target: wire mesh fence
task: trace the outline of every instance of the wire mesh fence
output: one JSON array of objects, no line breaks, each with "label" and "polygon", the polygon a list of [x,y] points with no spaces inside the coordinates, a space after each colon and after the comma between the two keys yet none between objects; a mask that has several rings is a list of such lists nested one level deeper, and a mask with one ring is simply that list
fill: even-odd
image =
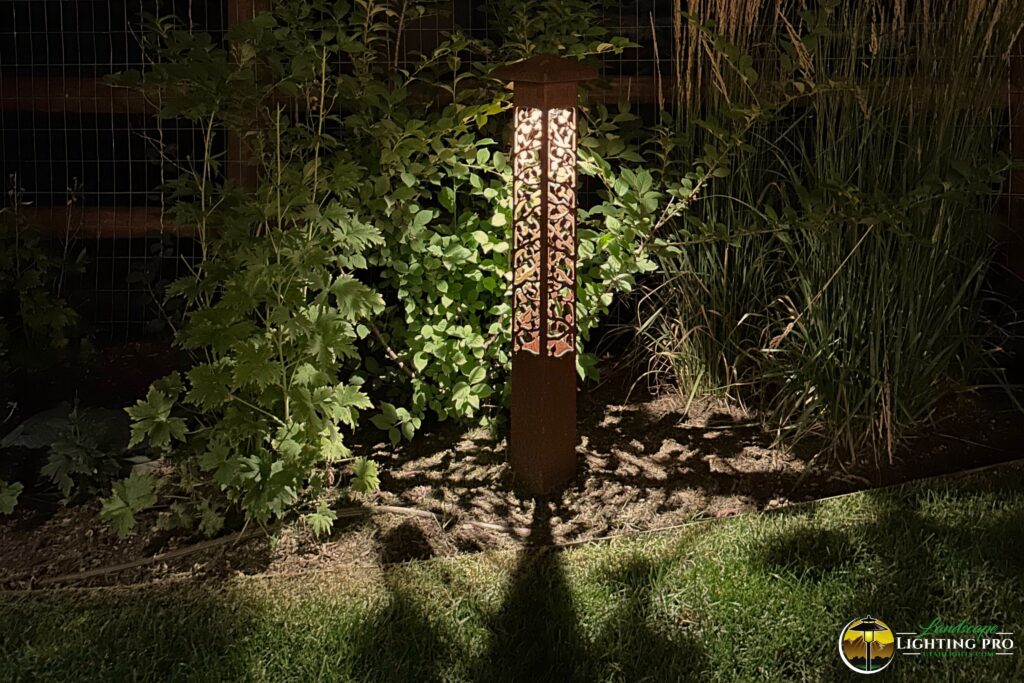
[{"label": "wire mesh fence", "polygon": [[158,139],[182,157],[199,149],[198,133],[186,122],[158,121],[136,97],[104,85],[102,77],[129,69],[144,69],[149,60],[141,35],[146,15],[173,14],[191,29],[223,34],[226,17],[222,4],[189,1],[115,0],[5,0],[0,3],[0,172],[10,202],[16,201],[28,220],[76,253],[84,252],[83,269],[71,274],[66,292],[98,340],[123,340],[161,333],[158,305],[160,285],[179,274],[194,251],[192,241],[164,228],[161,218],[161,185],[166,179],[167,166],[161,162],[151,141]]},{"label": "wire mesh fence", "polygon": [[[158,121],[136,97],[103,84],[102,77],[128,69],[145,69],[152,58],[141,39],[146,17],[172,15],[191,30],[209,32],[219,41],[231,24],[248,17],[268,0],[0,0],[0,174],[10,197],[24,202],[35,222],[85,255],[85,267],[68,282],[72,302],[100,340],[118,341],[165,334],[159,305],[162,286],[185,270],[196,252],[193,240],[170,229],[163,220],[161,187],[173,167],[160,159],[153,141],[178,158],[194,157],[202,147],[198,131],[185,121]],[[638,46],[602,59],[607,101],[626,100],[649,122],[684,86],[684,61],[694,56],[684,45],[686,0],[637,0],[602,4],[602,22],[611,34],[629,37]],[[395,55],[405,60],[438,44],[446,32],[459,29],[476,38],[495,38],[501,27],[495,25],[495,3],[452,0],[437,4],[436,10],[404,22]],[[979,120],[978,125],[999,125],[1017,157],[1024,157],[1023,54],[1012,60],[1007,116],[996,121]],[[1009,189],[1009,214],[1024,216],[1024,175],[1014,174]],[[230,154],[230,138],[224,133],[215,142],[215,151]]]}]

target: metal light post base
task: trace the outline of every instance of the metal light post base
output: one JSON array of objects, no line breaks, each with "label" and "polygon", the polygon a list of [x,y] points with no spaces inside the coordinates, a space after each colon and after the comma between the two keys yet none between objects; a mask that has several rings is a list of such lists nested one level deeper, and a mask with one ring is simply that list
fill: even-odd
[{"label": "metal light post base", "polygon": [[513,355],[512,368],[512,403],[510,443],[510,460],[517,482],[534,495],[550,495],[563,489],[575,476],[577,466],[576,451],[576,375],[574,354],[557,358],[521,353]]}]

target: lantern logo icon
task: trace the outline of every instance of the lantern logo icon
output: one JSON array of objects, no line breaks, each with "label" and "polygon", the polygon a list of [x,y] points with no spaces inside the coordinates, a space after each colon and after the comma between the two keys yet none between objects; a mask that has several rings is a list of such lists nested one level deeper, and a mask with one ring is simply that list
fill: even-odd
[{"label": "lantern logo icon", "polygon": [[863,674],[873,674],[884,670],[893,661],[896,651],[895,637],[891,629],[881,620],[868,616],[854,619],[845,626],[840,635],[838,644],[840,657],[844,664],[853,671]]}]

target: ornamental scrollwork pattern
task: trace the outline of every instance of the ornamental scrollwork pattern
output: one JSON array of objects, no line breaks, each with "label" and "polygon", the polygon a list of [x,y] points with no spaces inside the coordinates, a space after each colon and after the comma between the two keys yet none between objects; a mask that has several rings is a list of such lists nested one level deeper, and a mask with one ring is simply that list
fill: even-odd
[{"label": "ornamental scrollwork pattern", "polygon": [[515,128],[513,148],[513,229],[513,307],[513,351],[524,351],[539,355],[541,351],[541,234],[542,226],[541,203],[541,156],[543,129],[542,110],[534,108],[516,108],[515,113]]},{"label": "ornamental scrollwork pattern", "polygon": [[547,300],[546,321],[547,355],[558,357],[575,350],[575,271],[576,249],[576,131],[575,108],[548,110],[548,133],[550,144],[548,152],[547,243]]}]

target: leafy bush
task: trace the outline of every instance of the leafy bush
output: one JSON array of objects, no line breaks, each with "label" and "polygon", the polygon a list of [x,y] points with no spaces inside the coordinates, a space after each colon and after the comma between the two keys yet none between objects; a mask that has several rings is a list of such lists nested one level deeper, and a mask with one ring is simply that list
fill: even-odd
[{"label": "leafy bush", "polygon": [[50,349],[60,349],[67,345],[69,330],[78,318],[61,297],[63,281],[68,269],[79,267],[82,257],[71,260],[53,250],[36,230],[26,222],[20,211],[20,195],[12,190],[12,205],[0,210],[0,290],[16,302],[15,318],[19,333],[24,337],[27,346],[36,345]]},{"label": "leafy bush", "polygon": [[[69,337],[79,318],[63,298],[63,286],[67,274],[80,268],[84,260],[84,250],[71,255],[66,239],[60,244],[47,239],[27,222],[21,210],[24,204],[17,176],[11,176],[7,205],[0,209],[0,294],[5,302],[0,307],[0,397],[6,398],[6,383],[15,370],[27,366],[34,366],[42,362],[53,364],[53,351],[60,351],[68,347]],[[43,351],[47,354],[43,362],[39,357]]]},{"label": "leafy bush", "polygon": [[[505,134],[509,94],[490,70],[537,48],[531,32],[548,29],[563,53],[576,56],[622,49],[629,41],[604,37],[595,20],[545,25],[509,21],[518,38],[502,49],[456,34],[405,68],[389,50],[401,42],[388,18],[394,10],[388,3],[283,2],[229,33],[230,50],[160,20],[153,27],[161,59],[144,74],[123,74],[116,83],[138,89],[167,117],[187,118],[206,132],[205,157],[181,168],[172,184],[174,220],[196,229],[203,259],[194,272],[172,285],[169,295],[185,300],[189,310],[175,340],[196,358],[185,377],[165,377],[131,410],[133,438],[167,451],[192,507],[176,504],[183,520],[240,513],[262,523],[299,506],[314,532],[327,533],[333,521],[323,497],[348,461],[354,489],[366,491],[378,486],[375,464],[352,458],[343,436],[378,399],[372,422],[395,442],[412,437],[427,415],[491,421],[505,398],[510,334],[509,203],[511,176]],[[581,122],[581,170],[605,188],[601,201],[581,215],[578,312],[582,341],[607,311],[614,294],[632,288],[635,274],[654,269],[642,242],[660,197],[646,171],[627,168],[637,162],[635,117],[601,108]],[[227,179],[212,142],[222,127],[235,132],[252,156],[256,179],[246,187]],[[113,515],[127,531],[132,503],[116,494]],[[555,17],[566,10],[559,2],[534,2],[532,15]],[[582,355],[580,375],[593,375],[593,360]],[[405,8],[413,17],[427,10],[417,5]]]},{"label": "leafy bush", "polygon": [[[60,246],[47,239],[24,219],[22,208],[25,204],[17,176],[11,175],[7,196],[9,202],[0,209],[0,361],[0,402],[3,406],[2,426],[16,414],[18,406],[12,391],[13,381],[20,372],[42,365],[52,365],[66,347],[79,318],[63,298],[63,285],[67,274],[81,267],[84,260],[84,250],[71,255],[67,234]],[[8,484],[0,480],[0,512],[11,513],[22,488],[21,483]]]},{"label": "leafy bush", "polygon": [[128,466],[128,420],[124,413],[118,410],[100,408],[79,409],[77,404],[72,407],[63,405],[35,414],[17,426],[0,441],[0,450],[19,449],[46,450],[47,460],[41,471],[61,492],[66,500],[93,497],[108,490],[112,481]]}]

